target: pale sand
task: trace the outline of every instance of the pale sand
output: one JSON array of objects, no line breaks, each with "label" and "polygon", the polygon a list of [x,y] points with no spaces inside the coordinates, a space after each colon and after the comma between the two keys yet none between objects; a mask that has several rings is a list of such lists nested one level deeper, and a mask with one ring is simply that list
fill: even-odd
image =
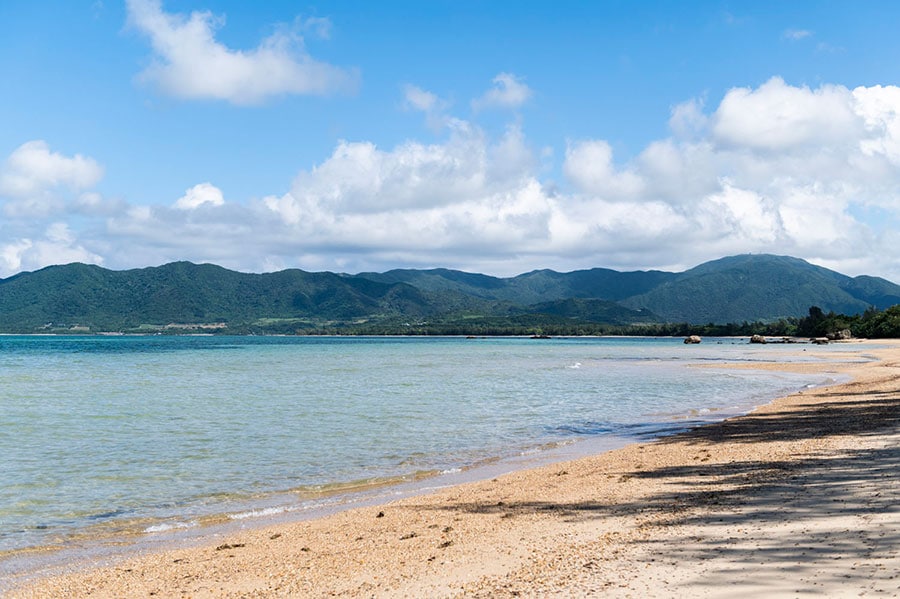
[{"label": "pale sand", "polygon": [[636,444],[594,457],[510,474],[376,507],[359,508],[317,520],[240,532],[202,547],[170,550],[38,582],[9,594],[13,597],[556,597],[700,597],[900,597],[900,342],[890,342],[890,348],[866,351],[881,358],[878,363],[792,366],[851,374],[850,384],[812,390],[776,401],[751,414],[650,443]]}]

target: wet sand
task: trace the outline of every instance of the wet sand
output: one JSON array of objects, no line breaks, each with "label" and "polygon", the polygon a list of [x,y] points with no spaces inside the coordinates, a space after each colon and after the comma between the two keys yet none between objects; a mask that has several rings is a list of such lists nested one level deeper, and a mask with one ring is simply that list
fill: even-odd
[{"label": "wet sand", "polygon": [[[654,442],[635,444],[601,455],[509,474],[373,507],[358,508],[315,520],[258,528],[209,539],[206,545],[149,553],[35,581],[9,593],[10,597],[397,597],[695,597],[900,596],[900,341],[865,345],[879,360],[871,363],[769,365],[765,367],[848,373],[853,382],[794,394],[745,415]],[[797,351],[816,352],[811,345]]]}]

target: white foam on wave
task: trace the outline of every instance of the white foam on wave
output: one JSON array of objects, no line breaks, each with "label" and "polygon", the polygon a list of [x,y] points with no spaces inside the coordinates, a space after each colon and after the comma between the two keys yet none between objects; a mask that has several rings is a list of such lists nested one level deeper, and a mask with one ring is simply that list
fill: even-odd
[{"label": "white foam on wave", "polygon": [[192,522],[185,522],[163,523],[150,526],[144,529],[143,533],[157,533],[190,528],[197,526],[196,522],[190,521]]},{"label": "white foam on wave", "polygon": [[567,366],[567,368],[572,369],[579,369],[582,365],[582,363],[580,362],[575,362],[574,364]]},{"label": "white foam on wave", "polygon": [[229,518],[233,520],[241,520],[250,518],[270,516],[281,514],[291,510],[289,507],[283,506],[285,507],[271,507],[233,514],[229,515]]}]

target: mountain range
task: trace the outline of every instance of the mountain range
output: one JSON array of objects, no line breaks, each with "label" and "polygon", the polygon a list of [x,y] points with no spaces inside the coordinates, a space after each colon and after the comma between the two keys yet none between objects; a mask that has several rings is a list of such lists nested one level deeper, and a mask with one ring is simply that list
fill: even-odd
[{"label": "mountain range", "polygon": [[119,271],[79,263],[49,267],[0,279],[0,332],[197,331],[287,333],[333,327],[381,323],[390,329],[429,322],[459,323],[494,322],[518,323],[561,322],[599,323],[617,326],[668,322],[709,323],[768,321],[807,315],[810,306],[845,314],[858,314],[872,307],[881,310],[900,303],[900,286],[881,278],[869,276],[850,277],[796,258],[763,254],[724,257],[680,273],[657,271],[622,272],[600,268],[563,273],[542,269],[507,278],[443,269],[417,270],[404,269],[378,273],[343,274],[292,269],[264,274],[241,273],[210,264],[178,262],[156,267]]}]

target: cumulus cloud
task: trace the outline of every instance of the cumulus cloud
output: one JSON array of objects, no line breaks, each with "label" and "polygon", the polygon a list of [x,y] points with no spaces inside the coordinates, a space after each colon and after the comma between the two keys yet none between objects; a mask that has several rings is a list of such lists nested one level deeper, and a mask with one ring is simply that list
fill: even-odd
[{"label": "cumulus cloud", "polygon": [[303,247],[321,254],[337,253],[359,269],[374,263],[441,264],[441,256],[464,255],[472,259],[504,257],[533,250],[549,242],[553,200],[533,175],[535,158],[519,130],[512,126],[500,139],[491,140],[471,124],[457,123],[449,138],[441,144],[406,143],[384,151],[373,144],[342,142],[330,158],[313,169],[299,174],[288,194],[265,198],[261,205],[276,221],[270,226],[289,247],[301,238]]},{"label": "cumulus cloud", "polygon": [[512,127],[502,139],[492,140],[471,124],[458,127],[444,143],[428,145],[409,142],[385,150],[364,142],[342,142],[331,157],[313,169],[300,174],[289,193],[262,202],[279,219],[285,238],[305,239],[323,254],[338,248],[361,260],[503,268],[508,274],[540,265],[569,268],[599,265],[627,268],[683,268],[725,254],[766,251],[799,255],[836,268],[850,268],[898,277],[894,251],[886,247],[890,232],[852,216],[859,206],[875,206],[900,220],[898,154],[900,99],[897,88],[792,87],[777,77],[756,88],[734,88],[707,114],[702,101],[689,101],[672,108],[672,137],[652,142],[636,156],[617,160],[610,143],[601,139],[569,140],[561,167],[569,187],[541,183],[536,158],[520,128]]},{"label": "cumulus cloud", "polygon": [[103,258],[83,245],[65,220],[105,213],[116,203],[107,201],[92,188],[103,178],[103,169],[94,159],[78,154],[67,156],[51,150],[48,144],[41,139],[24,143],[12,152],[0,167],[0,193],[5,219],[0,220],[0,278],[24,270],[32,270],[54,264],[74,262],[102,263]]},{"label": "cumulus cloud", "polygon": [[[445,145],[425,145],[410,141],[390,152],[383,151],[371,142],[341,142],[330,158],[310,172],[301,172],[294,186],[295,193],[308,205],[326,207],[336,213],[360,212],[365,213],[440,205],[460,195],[467,195],[474,185],[478,185],[481,147],[473,146],[467,138],[458,138]],[[471,149],[471,154],[465,150],[466,145]]]},{"label": "cumulus cloud", "polygon": [[[310,171],[300,172],[288,195],[265,199],[266,206],[281,217],[286,224],[299,227],[310,235],[321,236],[323,231],[343,237],[350,230],[349,223],[356,223],[362,228],[350,235],[361,239],[384,234],[384,240],[397,240],[398,236],[419,238],[418,232],[406,231],[403,227],[423,229],[425,223],[436,229],[452,225],[445,217],[457,222],[462,217],[449,214],[458,210],[471,214],[481,202],[498,202],[501,195],[508,199],[516,194],[515,188],[529,177],[534,157],[519,131],[513,128],[493,144],[480,130],[466,123],[456,122],[448,139],[440,144],[404,143],[390,150],[383,150],[368,142],[341,142],[330,158]],[[385,222],[382,228],[373,226],[381,217]]]},{"label": "cumulus cloud", "polygon": [[672,108],[669,124],[670,128],[675,135],[680,138],[691,138],[698,137],[704,134],[708,123],[708,117],[703,113],[704,101],[700,99],[692,99],[679,104]]},{"label": "cumulus cloud", "polygon": [[11,153],[0,170],[0,198],[6,198],[4,209],[6,215],[20,217],[45,215],[59,209],[62,205],[61,193],[85,190],[97,184],[103,176],[103,169],[94,159],[77,154],[70,157],[51,151],[47,143],[41,139],[24,143]]},{"label": "cumulus cloud", "polygon": [[609,144],[602,140],[589,140],[569,144],[563,167],[565,174],[582,191],[607,200],[626,199],[634,198],[643,189],[643,183],[639,175],[629,170],[618,171],[613,163],[613,152]]},{"label": "cumulus cloud", "polygon": [[219,206],[223,205],[225,201],[221,190],[208,182],[204,182],[196,185],[186,190],[185,194],[176,201],[174,206],[178,209],[183,210],[192,210],[204,205]]},{"label": "cumulus cloud", "polygon": [[[148,206],[106,203],[86,189],[75,203],[90,226],[75,226],[52,236],[45,228],[14,233],[5,229],[0,254],[5,268],[37,264],[37,243],[50,244],[62,258],[84,251],[91,262],[104,258],[111,267],[130,267],[181,259],[216,262],[235,269],[254,271],[288,267],[350,271],[442,266],[509,275],[544,267],[566,270],[602,266],[624,270],[652,268],[679,270],[722,255],[752,252],[791,254],[851,274],[878,274],[900,282],[898,231],[900,221],[900,88],[891,86],[848,88],[831,85],[808,88],[775,78],[756,87],[731,89],[718,101],[687,100],[671,109],[671,135],[652,141],[634,156],[619,155],[607,139],[568,139],[553,168],[563,179],[545,180],[546,164],[555,154],[533,147],[519,122],[494,136],[472,123],[450,118],[439,140],[429,144],[411,140],[387,148],[365,140],[341,140],[323,160],[300,171],[282,193],[246,203],[226,201],[211,183],[196,185],[179,198]],[[435,99],[419,88],[404,96],[421,110],[433,109]]]},{"label": "cumulus cloud", "polygon": [[103,264],[103,258],[80,245],[67,224],[59,222],[50,224],[39,239],[22,238],[0,245],[0,276],[4,277],[22,271],[35,270],[50,265],[77,262],[99,264]]},{"label": "cumulus cloud", "polygon": [[900,87],[892,86],[885,87],[878,85],[871,87],[858,87],[853,92],[853,110],[862,121],[866,133],[860,142],[860,149],[865,157],[881,158],[892,167],[900,165]]},{"label": "cumulus cloud", "polygon": [[493,86],[480,97],[472,101],[472,106],[475,111],[490,108],[517,108],[525,103],[533,94],[532,90],[514,74],[502,72],[492,79]]},{"label": "cumulus cloud", "polygon": [[858,139],[861,132],[857,127],[860,123],[859,116],[854,112],[853,92],[842,86],[826,85],[814,90],[804,87],[794,87],[775,77],[756,89],[738,88],[729,90],[713,117],[712,134],[717,142],[740,148],[764,150],[783,150],[799,146],[834,145]]},{"label": "cumulus cloud", "polygon": [[[215,39],[216,29],[224,24],[224,17],[217,17],[209,12],[193,12],[188,16],[164,12],[160,0],[126,0],[129,24],[150,38],[155,60],[139,76],[140,80],[156,86],[165,93],[179,98],[224,100],[239,105],[258,104],[271,97],[288,94],[319,95],[351,90],[356,86],[358,77],[355,72],[315,60],[308,54],[299,33],[282,30],[265,39],[255,48],[248,50],[231,49]],[[330,23],[322,19],[300,21],[300,29],[313,28],[320,37],[329,37]]]},{"label": "cumulus cloud", "polygon": [[[650,143],[637,157],[616,165],[609,144],[602,140],[588,140],[569,145],[564,166],[565,173],[585,202],[593,207],[598,231],[622,240],[629,218],[618,221],[619,233],[607,227],[610,201],[634,214],[642,214],[657,243],[669,248],[685,265],[729,253],[770,251],[798,255],[828,266],[900,278],[900,271],[894,265],[898,253],[887,245],[892,229],[900,220],[900,155],[896,144],[900,138],[900,88],[879,86],[851,89],[827,84],[815,89],[790,85],[776,77],[756,88],[731,89],[711,114],[703,114],[700,102],[676,106],[670,122],[674,137]],[[883,218],[864,220],[857,217],[863,207],[877,207]],[[654,265],[649,243],[643,254],[646,265]],[[654,230],[660,219],[665,219],[665,230]],[[654,206],[655,219],[646,213],[647,206]]]},{"label": "cumulus cloud", "polygon": [[52,188],[65,187],[76,190],[86,189],[96,184],[103,177],[103,169],[95,160],[78,154],[70,158],[57,152],[52,152],[46,142],[42,140],[28,141],[18,147],[7,159],[0,176],[0,194],[16,197],[23,197],[39,193]]}]

